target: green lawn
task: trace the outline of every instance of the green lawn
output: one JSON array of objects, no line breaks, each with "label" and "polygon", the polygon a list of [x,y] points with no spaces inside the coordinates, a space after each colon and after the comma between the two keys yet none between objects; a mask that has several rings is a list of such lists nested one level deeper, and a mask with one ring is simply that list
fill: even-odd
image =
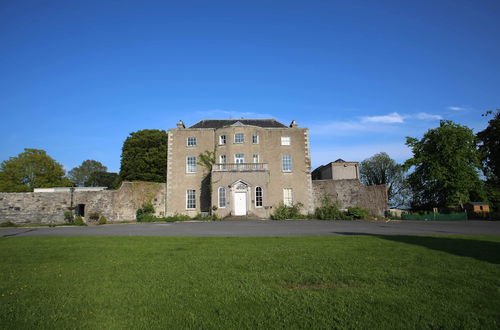
[{"label": "green lawn", "polygon": [[451,237],[447,236],[420,237],[412,236],[332,236],[328,237],[232,238],[115,237],[9,238],[0,239],[0,328],[99,328],[103,329],[116,328],[333,328],[500,328],[500,236]]}]

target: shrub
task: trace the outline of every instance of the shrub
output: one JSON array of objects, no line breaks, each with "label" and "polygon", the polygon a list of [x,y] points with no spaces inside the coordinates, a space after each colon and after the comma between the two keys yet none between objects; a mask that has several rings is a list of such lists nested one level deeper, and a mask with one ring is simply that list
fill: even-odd
[{"label": "shrub", "polygon": [[15,224],[10,221],[8,221],[0,223],[0,227],[16,227],[16,224]]},{"label": "shrub", "polygon": [[200,220],[211,221],[220,220],[220,219],[216,214],[208,215],[204,215],[200,213],[197,214],[197,215],[192,218],[192,220]]},{"label": "shrub", "polygon": [[85,222],[84,222],[82,217],[80,216],[78,216],[74,218],[74,220],[73,224],[75,225],[82,226],[86,226]]},{"label": "shrub", "polygon": [[347,215],[353,219],[369,219],[370,217],[370,213],[368,210],[361,207],[356,206],[354,207],[348,207],[347,211]]},{"label": "shrub", "polygon": [[154,215],[155,210],[154,209],[153,205],[150,203],[146,203],[148,204],[143,204],[141,208],[139,208],[136,212],[136,220],[139,222],[150,222],[155,221],[156,217]]},{"label": "shrub", "polygon": [[89,217],[88,215],[90,221],[97,222],[99,220],[100,216],[101,215],[97,212],[93,212],[89,213]]},{"label": "shrub", "polygon": [[300,210],[303,206],[303,204],[299,202],[292,205],[293,206],[288,206],[281,202],[275,209],[274,213],[271,215],[271,219],[275,220],[298,219],[304,219],[308,217],[303,215],[301,215]]},{"label": "shrub", "polygon": [[98,224],[101,225],[102,225],[107,223],[107,218],[103,216],[101,216],[98,221]]},{"label": "shrub", "polygon": [[328,197],[324,197],[322,201],[322,206],[315,209],[315,218],[322,220],[342,220],[347,218],[345,214],[340,210],[340,206],[338,201],[334,202],[330,199]]},{"label": "shrub", "polygon": [[64,218],[67,223],[73,223],[74,219],[73,212],[68,210],[64,212]]}]

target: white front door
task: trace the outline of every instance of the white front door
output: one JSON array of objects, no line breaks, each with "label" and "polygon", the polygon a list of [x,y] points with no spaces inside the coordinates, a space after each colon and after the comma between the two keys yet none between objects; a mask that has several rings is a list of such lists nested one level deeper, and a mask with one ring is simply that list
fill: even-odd
[{"label": "white front door", "polygon": [[245,192],[235,192],[234,197],[234,211],[235,211],[234,215],[239,216],[248,214],[247,213],[247,193]]}]

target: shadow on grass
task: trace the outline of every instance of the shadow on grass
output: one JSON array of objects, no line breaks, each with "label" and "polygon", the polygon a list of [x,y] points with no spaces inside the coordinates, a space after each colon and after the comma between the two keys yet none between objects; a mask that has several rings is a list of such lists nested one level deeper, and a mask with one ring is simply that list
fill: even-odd
[{"label": "shadow on grass", "polygon": [[459,256],[470,257],[479,260],[496,264],[500,264],[500,242],[483,241],[475,239],[440,237],[393,235],[393,236],[354,232],[335,232],[335,234],[342,235],[351,235],[372,236],[387,240],[392,241],[416,245],[422,246],[431,249],[445,252]]},{"label": "shadow on grass", "polygon": [[376,236],[382,239],[421,246],[435,250],[442,251],[459,256],[470,257],[479,260],[496,264],[500,264],[500,242],[483,241],[474,239],[438,237],[420,236]]}]

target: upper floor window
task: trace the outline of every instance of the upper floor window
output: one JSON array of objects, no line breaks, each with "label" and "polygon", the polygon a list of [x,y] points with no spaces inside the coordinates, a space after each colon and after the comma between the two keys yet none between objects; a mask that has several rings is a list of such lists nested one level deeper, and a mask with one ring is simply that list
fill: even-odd
[{"label": "upper floor window", "polygon": [[282,171],[285,172],[291,172],[292,170],[292,160],[291,155],[283,155],[282,158]]},{"label": "upper floor window", "polygon": [[234,136],[234,143],[244,143],[244,134],[242,133],[236,133]]},{"label": "upper floor window", "polygon": [[218,194],[219,208],[225,208],[226,206],[226,191],[225,187],[219,187]]},{"label": "upper floor window", "polygon": [[260,187],[256,187],[255,190],[255,206],[258,207],[262,207],[263,205],[263,195],[262,188]]},{"label": "upper floor window", "polygon": [[291,145],[291,137],[289,136],[282,136],[281,139],[281,145]]},{"label": "upper floor window", "polygon": [[192,190],[190,189],[186,191],[186,209],[196,209],[196,195],[195,190]]},{"label": "upper floor window", "polygon": [[188,147],[192,147],[197,145],[197,141],[196,137],[188,137],[187,140],[187,145]]},{"label": "upper floor window", "polygon": [[252,143],[255,144],[259,144],[259,135],[252,135]]},{"label": "upper floor window", "polygon": [[259,155],[257,154],[253,154],[253,163],[259,163]]},{"label": "upper floor window", "polygon": [[194,156],[190,156],[192,157],[187,157],[186,162],[186,173],[196,173],[197,169],[197,164],[196,157]]},{"label": "upper floor window", "polygon": [[225,164],[226,162],[226,155],[220,155],[219,158],[219,163],[221,164]]},{"label": "upper floor window", "polygon": [[244,158],[244,154],[235,154],[235,163],[238,164],[243,163],[245,162]]},{"label": "upper floor window", "polygon": [[283,191],[283,201],[284,205],[289,206],[293,206],[293,193],[292,188],[284,188]]},{"label": "upper floor window", "polygon": [[219,138],[219,144],[222,145],[226,144],[226,135],[220,135]]}]

